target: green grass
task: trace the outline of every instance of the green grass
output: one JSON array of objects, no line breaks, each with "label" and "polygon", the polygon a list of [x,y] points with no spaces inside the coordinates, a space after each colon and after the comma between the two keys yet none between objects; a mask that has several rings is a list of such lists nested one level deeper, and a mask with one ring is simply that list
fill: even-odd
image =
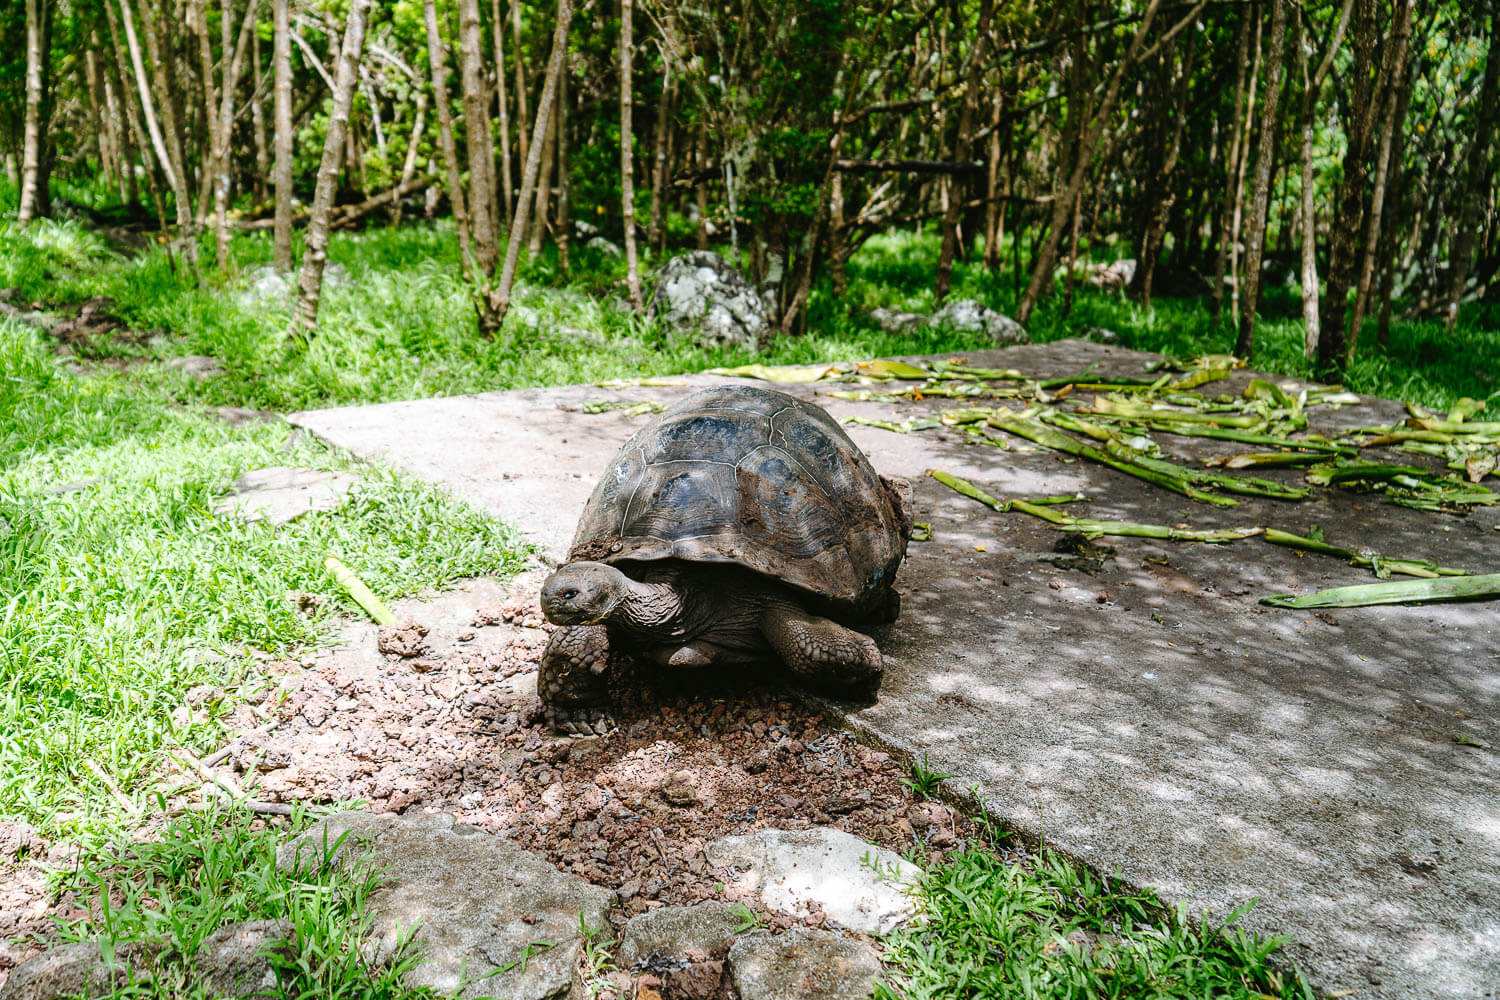
[{"label": "green grass", "polygon": [[[867,316],[874,306],[929,312],[938,240],[905,233],[872,238],[849,264],[849,294],[835,299],[826,280],[814,286],[808,334],[775,340],[762,351],[707,349],[623,307],[623,264],[594,250],[574,248],[572,278],[560,276],[553,247],[523,266],[513,311],[495,342],[478,337],[468,288],[461,279],[452,227],[444,223],[334,234],[329,258],[347,269],[351,282],[325,291],[318,336],[307,349],[285,338],[290,316],[285,301],[248,302],[243,289],[271,258],[269,234],[237,234],[232,241],[232,269],[218,274],[205,237],[201,282],[159,247],[137,256],[120,256],[76,222],[44,222],[25,231],[0,223],[0,287],[17,286],[25,300],[75,301],[91,295],[111,295],[118,313],[137,330],[162,332],[148,346],[99,345],[99,353],[164,360],[177,355],[206,354],[221,359],[226,374],[197,383],[158,364],[146,364],[129,376],[142,390],[178,401],[252,406],[283,410],[662,374],[757,361],[773,364],[815,363],[902,353],[959,353],[988,347],[984,337],[930,329],[899,336],[878,330]],[[1396,321],[1388,350],[1380,350],[1368,325],[1346,380],[1349,388],[1445,409],[1461,396],[1493,400],[1500,392],[1500,309],[1476,305],[1465,308],[1454,336],[1430,320]],[[1071,312],[1063,316],[1060,296],[1042,302],[1032,320],[1031,336],[1045,342],[1103,327],[1116,333],[1124,347],[1178,354],[1228,351],[1235,339],[1227,322],[1214,323],[1205,300],[1157,297],[1149,311],[1122,294],[1079,286]],[[1268,290],[1257,334],[1255,365],[1268,371],[1306,378],[1297,292],[1280,286]],[[954,271],[954,297],[974,297],[1003,312],[1013,313],[1017,294],[1009,269],[992,276],[977,263],[960,261]]]},{"label": "green grass", "polygon": [[[322,567],[325,553],[337,553],[380,594],[396,595],[470,574],[512,572],[520,565],[519,544],[508,529],[437,491],[381,468],[360,467],[364,482],[343,508],[275,527],[215,516],[213,505],[240,473],[275,464],[346,470],[351,462],[280,423],[231,428],[217,419],[156,399],[114,374],[83,380],[67,375],[34,332],[11,320],[0,321],[0,749],[0,815],[21,815],[50,834],[109,831],[119,812],[93,768],[101,768],[129,791],[147,787],[165,745],[206,749],[223,736],[219,718],[233,699],[209,706],[208,717],[179,729],[170,720],[188,688],[207,684],[249,694],[268,683],[250,649],[281,655],[315,641],[335,610],[354,610]],[[311,618],[292,607],[291,591],[318,593],[331,599]]]},{"label": "green grass", "polygon": [[[242,921],[277,919],[290,921],[296,943],[271,951],[277,986],[274,996],[285,998],[338,998],[342,1000],[417,1000],[438,995],[431,990],[406,988],[401,977],[420,960],[411,947],[400,947],[392,959],[373,968],[362,961],[359,946],[368,929],[367,901],[378,884],[378,873],[367,867],[319,866],[314,872],[279,872],[276,867],[276,847],[310,825],[310,816],[299,811],[283,826],[270,829],[244,812],[212,809],[173,820],[155,841],[113,843],[85,855],[77,869],[60,878],[58,889],[73,892],[92,913],[65,926],[63,937],[73,940],[103,939],[133,966],[137,981],[104,994],[134,1000],[203,1000],[216,995],[207,989],[194,960],[204,940],[221,926]],[[151,958],[141,958],[132,945],[150,946]]]},{"label": "green grass", "polygon": [[886,960],[892,971],[877,985],[876,1000],[1091,1000],[1117,998],[1247,1000],[1313,998],[1300,976],[1279,971],[1273,963],[1283,939],[1259,939],[1234,925],[1248,907],[1229,915],[1221,925],[1189,920],[1182,911],[1169,911],[1149,892],[1126,891],[1115,880],[1098,878],[1046,848],[1019,865],[1004,860],[982,843],[971,843],[948,864],[928,870],[919,884],[919,919],[886,939]]},{"label": "green grass", "polygon": [[[272,464],[348,470],[348,459],[271,423],[232,429],[204,413],[206,405],[233,404],[281,410],[680,372],[721,364],[824,362],[895,354],[962,353],[987,347],[984,337],[926,330],[902,337],[876,330],[867,315],[876,306],[928,312],[938,241],[908,234],[873,238],[849,265],[850,294],[837,300],[825,281],[813,289],[808,335],[775,340],[763,351],[705,349],[623,308],[619,261],[575,248],[573,277],[562,278],[552,249],[523,267],[516,308],[496,342],[478,337],[451,230],[442,225],[335,235],[329,256],[348,270],[351,285],[326,291],[318,336],[307,348],[286,340],[287,305],[245,302],[240,292],[271,255],[268,234],[235,236],[231,271],[190,276],[161,247],[127,257],[75,222],[43,222],[22,230],[0,221],[0,287],[19,287],[13,301],[68,302],[104,294],[137,332],[160,331],[145,344],[95,343],[88,354],[143,362],[122,372],[99,365],[84,379],[65,373],[47,338],[12,320],[0,319],[0,811],[92,846],[74,885],[117,901],[70,933],[170,943],[160,995],[193,996],[189,965],[198,941],[225,921],[286,915],[308,930],[290,995],[388,996],[398,992],[385,972],[368,978],[352,964],[363,889],[287,882],[270,863],[276,834],[243,817],[178,819],[156,844],[100,848],[131,825],[94,770],[101,770],[146,806],[164,747],[208,750],[224,737],[224,718],[236,700],[272,683],[252,649],[285,656],[319,640],[336,610],[355,611],[323,571],[323,555],[336,552],[380,594],[391,597],[472,573],[507,573],[519,565],[519,546],[510,532],[460,503],[389,471],[360,467],[365,483],[346,507],[273,530],[213,516],[213,502],[241,472]],[[1019,868],[977,844],[923,882],[924,923],[893,938],[886,997],[1295,997],[1306,991],[1266,963],[1277,944],[1166,914],[1149,894],[1129,893],[1045,853]],[[1500,360],[1500,319],[1492,308],[1468,307],[1453,338],[1428,321],[1396,323],[1389,352],[1375,351],[1368,332],[1349,372],[1349,387],[1446,409],[1459,396],[1495,399]],[[1128,347],[1179,354],[1227,351],[1233,334],[1197,300],[1158,298],[1150,311],[1118,294],[1080,288],[1070,316],[1052,299],[1033,316],[1032,337],[1041,342],[1106,327]],[[1270,293],[1258,334],[1257,368],[1305,377],[1295,295],[1279,288]],[[1013,313],[1016,291],[1012,279],[960,261],[952,293]],[[227,693],[180,729],[171,720],[189,687],[208,684]],[[186,353],[218,357],[225,374],[196,383],[161,362]],[[293,609],[292,590],[331,597],[311,618]],[[910,780],[923,792],[937,779],[922,768]]]}]

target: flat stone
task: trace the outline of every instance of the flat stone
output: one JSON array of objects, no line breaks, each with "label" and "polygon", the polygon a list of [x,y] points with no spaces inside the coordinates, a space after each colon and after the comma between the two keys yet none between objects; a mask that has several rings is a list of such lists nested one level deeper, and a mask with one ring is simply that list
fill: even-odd
[{"label": "flat stone", "polygon": [[229,493],[215,506],[215,513],[221,516],[236,516],[248,522],[264,521],[275,524],[288,522],[309,512],[335,509],[343,504],[351,487],[359,481],[359,477],[353,474],[295,467],[270,467],[245,473],[236,479]]},{"label": "flat stone", "polygon": [[370,936],[365,952],[367,962],[389,961],[407,934],[425,957],[405,980],[410,987],[430,987],[440,992],[459,990],[460,997],[502,996],[514,1000],[567,1000],[575,995],[577,970],[583,945],[579,920],[592,931],[609,936],[606,914],[616,900],[613,892],[562,872],[512,843],[470,827],[455,826],[452,815],[395,816],[350,812],[331,816],[279,850],[276,864],[285,871],[324,865],[324,845],[339,845],[327,864],[368,864],[381,873],[379,885],[369,899]]},{"label": "flat stone", "polygon": [[132,983],[144,983],[151,978],[148,970],[133,968],[148,953],[143,946],[130,943],[115,944],[112,960],[107,961],[98,942],[77,942],[58,946],[42,953],[15,967],[0,987],[0,1000],[51,1000],[85,994],[98,995]]},{"label": "flat stone", "polygon": [[919,313],[905,312],[899,312],[882,307],[878,307],[870,311],[870,318],[884,331],[894,333],[912,333],[927,322],[928,316]]},{"label": "flat stone", "polygon": [[[1350,990],[1369,1000],[1473,1000],[1500,979],[1500,809],[1500,688],[1495,683],[1500,624],[1493,602],[1373,607],[1310,613],[1266,608],[1259,596],[1373,581],[1366,570],[1252,539],[1223,546],[1111,538],[1115,556],[1094,575],[1046,563],[1060,535],[1038,519],[994,513],[924,475],[941,468],[1003,498],[1086,493],[1090,516],[1206,528],[1242,525],[1325,526],[1329,542],[1480,571],[1500,568],[1500,508],[1459,518],[1396,507],[1367,495],[1323,489],[1296,503],[1241,496],[1239,507],[1211,508],[1087,462],[1060,462],[1052,452],[969,446],[955,429],[897,435],[868,425],[846,426],[880,473],[912,481],[918,520],[933,524],[931,540],[912,544],[895,583],[903,599],[901,619],[876,633],[887,667],[876,704],[827,703],[861,737],[954,776],[946,784],[959,795],[974,787],[997,821],[1134,885],[1152,885],[1196,919],[1220,920],[1251,897],[1260,901],[1240,922],[1252,933],[1290,935],[1289,953],[1321,994]],[[648,418],[582,414],[583,403],[600,398],[670,404],[693,390],[732,380],[693,374],[660,386],[539,388],[295,414],[293,421],[362,458],[380,459],[448,489],[518,527],[550,560],[563,559],[591,490],[625,439]],[[1100,376],[1142,377],[1156,356],[1079,339],[964,354],[974,366],[1018,369],[1040,378],[1074,375],[1092,365]],[[953,407],[953,400],[883,403],[838,399],[844,383],[775,384],[833,414],[899,421]],[[1356,406],[1308,408],[1311,433],[1404,421],[1403,404],[1365,397]],[[1185,464],[1246,450],[1236,443],[1159,435],[1158,443]],[[1241,394],[1252,378],[1287,379],[1243,369],[1204,391]],[[1301,472],[1271,469],[1257,474],[1295,485]],[[1416,464],[1423,457],[1389,450],[1376,460]]]},{"label": "flat stone", "polygon": [[827,931],[796,928],[782,935],[757,934],[739,938],[730,950],[728,962],[732,979],[741,1000],[862,1000],[872,995],[875,979],[881,971],[880,957],[870,944]]},{"label": "flat stone", "polygon": [[742,918],[734,906],[720,901],[704,901],[691,906],[667,906],[644,912],[632,918],[624,929],[619,950],[619,964],[628,970],[640,960],[654,955],[674,959],[683,958],[691,951],[698,951],[707,956],[722,958],[732,942]]},{"label": "flat stone", "polygon": [[916,910],[908,889],[921,871],[893,852],[836,829],[821,827],[802,831],[764,830],[750,834],[722,838],[707,845],[704,853],[714,866],[739,868],[738,885],[757,894],[768,908],[792,913],[812,902],[820,905],[830,920],[860,933],[887,934],[911,918]]},{"label": "flat stone", "polygon": [[194,379],[204,379],[222,374],[223,368],[219,361],[213,357],[200,355],[176,356],[165,363],[169,369],[180,371]]},{"label": "flat stone", "polygon": [[212,408],[209,412],[232,426],[240,426],[262,422],[273,422],[281,419],[280,414],[275,411],[235,406],[221,406]]},{"label": "flat stone", "polygon": [[1022,325],[1014,320],[985,306],[975,299],[955,299],[946,303],[926,321],[926,325],[968,332],[984,332],[997,344],[1024,344],[1029,342],[1029,336]]},{"label": "flat stone", "polygon": [[616,244],[604,237],[596,235],[588,239],[584,245],[588,248],[598,251],[610,257],[619,258],[623,256],[623,250]]},{"label": "flat stone", "polygon": [[273,991],[278,982],[268,952],[274,949],[291,957],[295,957],[295,928],[289,920],[265,919],[228,924],[211,933],[201,944],[192,964],[199,981],[213,996],[247,997]]}]

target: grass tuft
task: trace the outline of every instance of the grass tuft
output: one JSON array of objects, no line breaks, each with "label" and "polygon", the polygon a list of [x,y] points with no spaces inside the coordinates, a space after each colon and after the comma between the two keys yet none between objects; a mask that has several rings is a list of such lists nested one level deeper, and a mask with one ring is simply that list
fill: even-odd
[{"label": "grass tuft", "polygon": [[128,956],[137,980],[108,992],[108,997],[171,1000],[212,996],[195,959],[204,941],[220,927],[248,920],[286,920],[292,928],[291,942],[271,949],[269,957],[277,982],[273,995],[285,998],[340,998],[344,1000],[420,1000],[438,995],[428,988],[407,988],[402,979],[421,958],[408,941],[387,961],[371,966],[361,957],[360,944],[369,931],[368,901],[379,880],[371,867],[310,866],[310,872],[287,873],[276,870],[278,845],[310,826],[312,817],[298,808],[285,826],[269,827],[244,811],[213,808],[172,821],[155,841],[111,844],[87,855],[57,886],[78,896],[90,913],[64,927],[65,939],[102,941],[115,955]]},{"label": "grass tuft", "polygon": [[886,939],[886,963],[893,971],[877,984],[876,1000],[961,1000],[995,998],[1034,1000],[1095,1000],[1099,997],[1168,1000],[1212,997],[1216,1000],[1312,1000],[1310,989],[1300,976],[1279,971],[1274,963],[1284,939],[1260,939],[1235,925],[1250,906],[1234,911],[1220,926],[1165,909],[1152,893],[1127,891],[1112,879],[1097,877],[1046,848],[1021,865],[1003,860],[986,845],[972,842],[946,865],[929,869],[919,883],[919,918]]}]

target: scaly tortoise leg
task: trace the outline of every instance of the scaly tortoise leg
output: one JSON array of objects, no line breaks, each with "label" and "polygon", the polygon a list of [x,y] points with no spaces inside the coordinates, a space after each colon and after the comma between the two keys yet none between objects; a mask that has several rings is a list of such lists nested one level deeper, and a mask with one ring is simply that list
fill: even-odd
[{"label": "scaly tortoise leg", "polygon": [[790,603],[774,602],[762,613],[761,632],[795,677],[823,689],[855,697],[873,697],[878,690],[883,672],[883,659],[877,646],[870,637],[824,618],[813,615]]},{"label": "scaly tortoise leg", "polygon": [[555,731],[572,735],[602,735],[615,727],[609,712],[607,688],[603,675],[609,663],[609,639],[607,627],[602,625],[562,626],[554,633],[542,657],[538,675],[538,693],[543,703],[547,723]]}]

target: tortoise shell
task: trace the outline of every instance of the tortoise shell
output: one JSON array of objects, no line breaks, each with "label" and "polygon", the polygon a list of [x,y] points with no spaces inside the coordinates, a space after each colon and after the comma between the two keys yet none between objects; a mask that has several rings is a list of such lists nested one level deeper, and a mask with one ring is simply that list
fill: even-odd
[{"label": "tortoise shell", "polygon": [[712,387],[689,395],[640,428],[621,449],[600,480],[580,520],[569,560],[589,559],[611,563],[670,559],[739,565],[816,596],[834,610],[857,614],[872,611],[887,594],[907,545],[900,500],[840,426],[820,407],[780,392],[749,385]]}]

